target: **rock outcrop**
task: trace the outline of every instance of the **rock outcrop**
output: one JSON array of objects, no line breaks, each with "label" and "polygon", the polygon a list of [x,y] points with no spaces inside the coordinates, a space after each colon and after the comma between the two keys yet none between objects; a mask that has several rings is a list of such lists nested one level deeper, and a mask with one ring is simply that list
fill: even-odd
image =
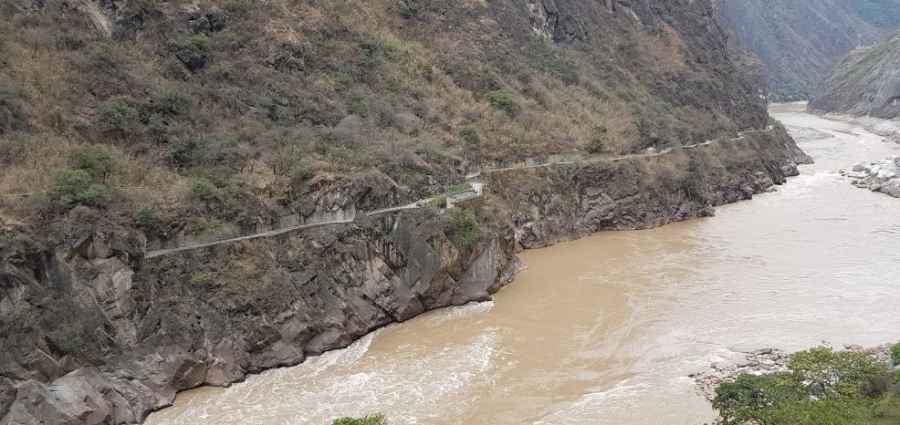
[{"label": "rock outcrop", "polygon": [[854,51],[835,68],[831,74],[821,85],[809,105],[812,110],[833,113],[844,113],[859,116],[869,116],[886,119],[900,119],[900,31],[875,46]]},{"label": "rock outcrop", "polygon": [[874,162],[857,164],[849,171],[842,171],[842,174],[850,178],[853,184],[858,187],[900,198],[900,157],[896,157]]},{"label": "rock outcrop", "polygon": [[[771,130],[747,133],[741,139],[716,142],[647,156],[499,172],[486,176],[486,197],[464,207],[476,212],[479,230],[473,244],[460,243],[452,212],[426,209],[270,239],[265,239],[143,260],[144,237],[88,210],[75,209],[58,230],[64,243],[53,247],[18,236],[0,239],[3,268],[0,272],[0,332],[4,349],[0,356],[0,424],[124,424],[141,422],[149,412],[169,405],[178,391],[202,385],[226,385],[266,369],[297,364],[308,356],[344,346],[378,327],[411,318],[427,310],[486,299],[509,281],[518,266],[516,250],[544,246],[601,230],[645,228],[709,214],[713,206],[749,198],[796,173],[796,163],[809,161],[780,126]],[[357,179],[351,184],[367,184],[371,180]]]},{"label": "rock outcrop", "polygon": [[140,238],[98,216],[80,217],[91,233],[85,241],[51,248],[21,239],[0,242],[4,268],[0,273],[0,332],[4,349],[0,355],[0,424],[139,424],[149,412],[171,404],[177,391],[204,385],[226,385],[242,379],[246,374],[302,362],[306,356],[345,346],[380,326],[409,319],[431,309],[487,299],[510,279],[517,266],[511,234],[482,219],[481,236],[472,247],[460,249],[447,237],[449,223],[432,211],[421,211],[302,234],[142,261]]},{"label": "rock outcrop", "polygon": [[703,144],[693,148],[675,149],[663,154],[548,168],[509,171],[490,175],[487,190],[506,204],[519,243],[526,248],[535,248],[604,230],[622,230],[654,227],[677,221],[711,214],[714,206],[750,199],[754,194],[762,192],[798,173],[797,164],[812,161],[795,144],[782,127],[778,126],[771,130],[745,134],[741,139]]}]

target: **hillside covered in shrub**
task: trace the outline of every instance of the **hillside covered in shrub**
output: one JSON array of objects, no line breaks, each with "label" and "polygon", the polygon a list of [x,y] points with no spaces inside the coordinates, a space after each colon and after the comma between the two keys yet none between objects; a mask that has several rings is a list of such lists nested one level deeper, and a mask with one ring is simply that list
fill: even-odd
[{"label": "hillside covered in shrub", "polygon": [[724,49],[726,41],[709,1],[586,1],[572,0],[486,1],[218,0],[196,2],[133,0],[13,0],[0,3],[0,182],[0,219],[9,226],[53,220],[76,206],[91,207],[162,238],[177,230],[190,232],[231,223],[249,226],[304,209],[303,198],[331,182],[372,172],[391,177],[408,200],[440,190],[480,166],[573,152],[620,154],[694,143],[767,124],[757,76],[745,74]]}]

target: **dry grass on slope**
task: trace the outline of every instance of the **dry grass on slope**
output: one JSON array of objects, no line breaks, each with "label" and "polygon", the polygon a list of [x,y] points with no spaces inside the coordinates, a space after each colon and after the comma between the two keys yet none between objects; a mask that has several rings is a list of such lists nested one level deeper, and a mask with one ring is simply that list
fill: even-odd
[{"label": "dry grass on slope", "polygon": [[[484,2],[296,0],[133,1],[113,11],[90,1],[85,8],[54,0],[40,7],[27,0],[13,0],[0,6],[0,152],[5,171],[0,180],[4,193],[57,191],[59,173],[79,167],[72,158],[80,152],[102,150],[111,158],[113,171],[101,179],[77,181],[108,186],[114,195],[95,205],[128,218],[148,209],[177,221],[236,221],[249,225],[295,210],[310,178],[317,174],[349,175],[376,169],[397,182],[410,200],[442,189],[479,165],[580,150],[625,153],[689,143],[737,129],[734,113],[717,108],[730,89],[716,77],[723,70],[692,56],[711,56],[662,19],[657,29],[646,28],[624,13],[612,14],[601,5],[567,5],[589,31],[583,39],[553,40],[535,33],[528,10],[515,1]],[[4,213],[25,220],[53,217],[66,211],[50,199],[46,205],[5,202]],[[667,14],[692,6],[658,8]],[[695,19],[685,15],[666,22]]]}]

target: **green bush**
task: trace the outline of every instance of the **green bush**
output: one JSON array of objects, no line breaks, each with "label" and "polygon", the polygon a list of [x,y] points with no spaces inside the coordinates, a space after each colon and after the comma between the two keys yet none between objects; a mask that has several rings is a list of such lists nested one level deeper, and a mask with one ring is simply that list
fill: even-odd
[{"label": "green bush", "polygon": [[830,398],[853,397],[860,395],[863,387],[871,377],[885,374],[885,368],[868,354],[856,352],[836,352],[829,348],[815,348],[810,350],[799,352],[792,355],[788,366],[792,372],[795,383],[812,396],[820,398]]},{"label": "green bush", "polygon": [[406,4],[401,4],[399,8],[399,12],[400,16],[406,19],[411,19],[417,17],[419,12],[417,7]]},{"label": "green bush", "polygon": [[105,149],[94,147],[88,147],[75,152],[70,156],[70,160],[73,164],[73,167],[78,170],[82,170],[86,172],[95,180],[104,181],[113,172],[113,161],[111,156]]},{"label": "green bush", "polygon": [[207,141],[200,139],[192,138],[187,140],[175,143],[170,149],[169,156],[173,164],[177,167],[182,168],[204,164],[207,159],[209,151]]},{"label": "green bush", "polygon": [[27,128],[27,118],[22,109],[22,102],[17,91],[10,89],[0,87],[0,134],[13,131],[21,130]]},{"label": "green bush", "polygon": [[449,186],[448,191],[451,194],[458,194],[466,192],[472,190],[472,186],[466,183],[459,183],[461,184],[456,184]]},{"label": "green bush", "polygon": [[451,217],[453,239],[458,248],[469,249],[473,247],[477,241],[478,236],[480,229],[475,214],[471,209],[457,208],[452,210]]},{"label": "green bush", "polygon": [[175,90],[166,89],[157,93],[151,100],[151,112],[172,116],[179,116],[189,114],[193,103],[189,97]]},{"label": "green bush", "polygon": [[459,131],[459,136],[467,146],[476,146],[480,145],[481,141],[480,137],[477,131],[473,128],[465,128]]},{"label": "green bush", "polygon": [[595,126],[593,130],[592,138],[586,148],[587,151],[592,154],[598,154],[606,152],[607,148],[608,140],[608,134],[606,126]]},{"label": "green bush", "polygon": [[209,61],[209,38],[203,34],[194,34],[196,35],[184,36],[175,42],[175,52],[176,56],[191,72],[195,72],[206,67]]},{"label": "green bush", "polygon": [[500,89],[487,93],[487,101],[495,108],[505,112],[511,116],[515,116],[518,112],[519,108],[513,98],[513,94],[507,89]]},{"label": "green bush", "polygon": [[80,205],[99,207],[103,206],[109,199],[111,192],[110,188],[103,184],[97,182],[93,176],[85,170],[75,169],[66,169],[55,174],[55,185],[52,194],[52,198],[56,203],[65,208],[71,208]]},{"label": "green bush", "polygon": [[890,351],[891,353],[891,357],[893,365],[900,365],[900,343],[899,343],[892,346]]},{"label": "green bush", "polygon": [[388,48],[382,39],[371,39],[361,42],[359,46],[362,52],[361,59],[361,65],[365,68],[371,70],[381,65],[387,60]]},{"label": "green bush", "polygon": [[[720,384],[712,404],[720,413],[719,425],[743,425],[749,423],[772,425],[853,425],[879,423],[877,417],[900,412],[890,405],[894,395],[889,392],[897,377],[871,355],[855,352],[836,352],[828,348],[816,348],[791,355],[788,372],[758,376],[742,374],[733,382]],[[879,414],[879,409],[888,412]]]},{"label": "green bush", "polygon": [[446,209],[448,205],[448,201],[446,196],[438,196],[430,199],[429,202],[429,206],[433,208],[440,209]]},{"label": "green bush", "polygon": [[215,188],[212,184],[207,181],[203,180],[195,181],[191,188],[191,194],[193,197],[202,201],[209,201],[214,197],[215,193]]},{"label": "green bush", "polygon": [[108,100],[100,105],[97,109],[97,116],[96,121],[100,128],[107,131],[127,131],[133,128],[137,124],[139,116],[138,110],[134,107],[130,101],[124,98],[117,97]]},{"label": "green bush", "polygon": [[375,415],[373,416],[368,416],[361,418],[354,418],[346,417],[337,419],[332,422],[332,425],[388,425],[383,415]]},{"label": "green bush", "polygon": [[352,114],[357,115],[361,117],[367,117],[369,110],[368,103],[365,97],[361,96],[355,96],[351,98],[348,107],[348,111]]},{"label": "green bush", "polygon": [[155,210],[149,207],[144,207],[137,211],[135,218],[137,223],[141,226],[147,228],[153,228],[157,226],[159,222],[159,218],[158,218]]}]

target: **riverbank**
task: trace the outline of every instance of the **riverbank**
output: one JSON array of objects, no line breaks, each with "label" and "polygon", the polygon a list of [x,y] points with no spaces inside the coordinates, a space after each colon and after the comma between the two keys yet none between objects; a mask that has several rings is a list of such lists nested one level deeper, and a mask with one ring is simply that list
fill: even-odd
[{"label": "riverbank", "polygon": [[0,360],[10,375],[0,380],[1,410],[7,423],[66,422],[92,424],[141,422],[149,412],[171,405],[177,392],[203,385],[227,385],[264,370],[299,364],[307,357],[343,347],[386,324],[405,321],[429,310],[487,299],[508,282],[517,268],[516,251],[580,237],[602,230],[647,228],[708,214],[711,206],[747,199],[797,174],[797,163],[809,160],[781,127],[731,143],[710,144],[692,149],[676,149],[661,155],[492,173],[486,196],[459,209],[463,214],[410,211],[397,216],[366,219],[331,229],[316,229],[302,235],[250,241],[143,261],[141,238],[83,210],[73,210],[72,224],[92,227],[92,236],[52,250],[22,238],[4,242],[3,253],[14,290],[24,294],[13,305],[0,304],[0,315],[36,324],[8,337],[10,348]]},{"label": "riverbank", "polygon": [[747,362],[729,367],[715,367],[709,372],[698,377],[697,382],[702,390],[707,390],[712,382],[712,391],[705,394],[719,414],[717,425],[742,425],[754,423],[765,423],[775,425],[817,425],[821,424],[846,425],[894,425],[900,418],[900,388],[896,385],[900,376],[900,344],[868,348],[852,346],[839,351],[827,345],[787,355],[770,349],[747,354]]},{"label": "riverbank", "polygon": [[[393,424],[475,425],[566,424],[691,425],[710,421],[715,415],[688,375],[736,353],[772,345],[789,352],[816,346],[823,340],[868,346],[900,337],[898,318],[890,311],[872,307],[900,303],[888,277],[900,273],[896,234],[900,227],[896,216],[883,214],[895,200],[853,188],[836,172],[863,159],[883,156],[892,145],[851,126],[806,114],[774,112],[818,163],[800,168],[801,175],[775,191],[717,209],[716,217],[687,221],[638,232],[600,232],[583,239],[517,253],[529,267],[494,297],[496,301],[429,313],[362,339],[350,347],[307,360],[301,366],[264,372],[228,389],[206,388],[181,395],[175,406],[153,415],[148,423],[156,425],[191,423],[198,425],[325,423],[331,418],[383,412]],[[532,208],[547,198],[554,205],[576,205],[565,198],[578,187],[619,186],[622,180],[587,180],[587,175],[627,176],[631,173],[594,167],[584,171],[568,165],[554,172],[527,170],[501,188],[539,195],[519,213],[542,235],[557,235],[551,208]],[[643,160],[627,165],[646,172],[659,170],[651,188],[679,187],[676,181],[666,183],[666,163]],[[654,192],[643,203],[651,213],[662,192]],[[499,195],[488,193],[481,207],[493,209]],[[532,186],[540,177],[554,188],[542,191]],[[627,198],[616,214],[627,212]],[[748,153],[760,149],[745,144]],[[727,164],[720,169],[738,170]]]},{"label": "riverbank", "polygon": [[[810,112],[824,117],[831,120],[839,121],[862,127],[873,133],[883,137],[887,140],[896,143],[900,143],[900,120],[894,119],[893,120],[868,116],[860,116],[847,114],[819,111],[810,108]],[[807,102],[795,102],[796,105],[802,105],[805,109],[807,106]]]},{"label": "riverbank", "polygon": [[[849,169],[841,170],[841,174],[849,178],[855,186],[876,192],[880,192],[895,197],[900,197],[900,160],[900,156],[886,158],[872,158],[868,161],[855,164]],[[856,116],[847,114],[829,113],[812,110],[809,111],[830,120],[842,122],[862,127],[868,131],[884,138],[886,142],[900,143],[900,121],[879,118],[868,116]],[[807,107],[806,102],[797,102],[791,105],[798,109]]]},{"label": "riverbank", "polygon": [[[711,403],[716,398],[716,389],[723,384],[732,383],[741,375],[750,375],[754,376],[769,375],[788,372],[791,354],[776,348],[765,348],[746,352],[735,352],[733,357],[711,364],[708,370],[689,375],[696,383],[698,391]],[[843,351],[851,353],[858,353],[873,358],[878,364],[890,364],[893,368],[891,356],[892,343],[874,347],[863,347],[855,345],[844,346]]]},{"label": "riverbank", "polygon": [[857,164],[849,171],[843,170],[841,174],[849,178],[855,186],[875,192],[879,192],[896,198],[900,198],[900,156],[877,161]]}]

